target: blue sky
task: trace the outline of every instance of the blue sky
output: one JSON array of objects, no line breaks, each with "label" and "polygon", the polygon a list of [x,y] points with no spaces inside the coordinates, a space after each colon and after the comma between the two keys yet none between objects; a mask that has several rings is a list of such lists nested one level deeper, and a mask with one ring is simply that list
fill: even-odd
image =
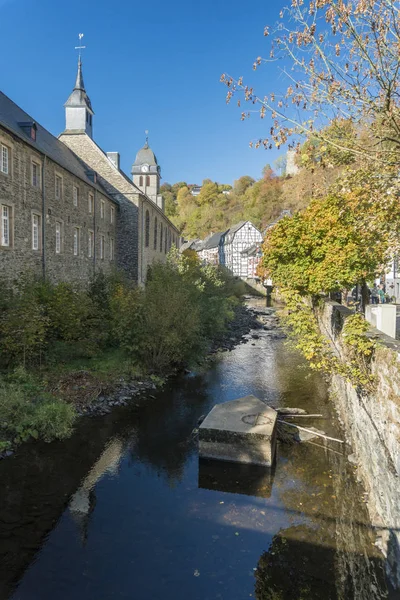
[{"label": "blue sky", "polygon": [[287,1],[281,0],[253,3],[242,0],[155,0],[144,2],[136,0],[113,2],[109,0],[0,0],[0,34],[3,50],[8,49],[2,60],[0,89],[56,136],[64,129],[64,104],[74,84],[77,58],[75,49],[78,32],[84,32],[83,72],[86,87],[94,109],[94,139],[106,151],[120,151],[123,170],[129,173],[136,152],[144,143],[144,129],[150,129],[150,144],[158,157],[164,181],[198,183],[207,177],[227,184],[245,174],[258,178],[264,165],[273,162],[279,153],[249,148],[249,140],[268,134],[270,123],[268,118],[261,120],[256,116],[242,123],[236,103],[225,106],[226,89],[219,81],[222,71],[237,76],[244,75],[262,95],[276,88],[274,66],[252,72],[252,63],[257,56],[269,54],[268,39],[263,37],[264,26],[277,21],[280,9]]}]

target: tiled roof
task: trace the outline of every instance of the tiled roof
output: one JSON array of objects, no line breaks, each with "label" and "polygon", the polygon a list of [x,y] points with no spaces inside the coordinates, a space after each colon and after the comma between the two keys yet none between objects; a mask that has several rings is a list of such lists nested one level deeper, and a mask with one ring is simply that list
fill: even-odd
[{"label": "tiled roof", "polygon": [[[41,153],[44,154],[59,165],[89,185],[95,187],[105,195],[108,195],[99,183],[95,184],[93,182],[86,173],[86,168],[75,154],[61,141],[39,124],[8,97],[0,91],[0,124],[6,129],[13,133],[19,138]],[[21,122],[35,122],[37,128],[36,135],[36,140],[32,140],[19,125]]]}]

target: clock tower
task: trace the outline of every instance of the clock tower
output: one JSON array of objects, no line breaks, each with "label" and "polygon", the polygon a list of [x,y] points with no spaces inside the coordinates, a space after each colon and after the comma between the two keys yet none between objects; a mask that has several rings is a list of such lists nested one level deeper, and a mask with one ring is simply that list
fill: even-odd
[{"label": "clock tower", "polygon": [[148,142],[148,138],[146,138],[146,143],[138,152],[132,167],[132,173],[133,183],[158,206],[164,211],[164,200],[160,192],[161,169],[157,162],[156,156],[149,146]]}]

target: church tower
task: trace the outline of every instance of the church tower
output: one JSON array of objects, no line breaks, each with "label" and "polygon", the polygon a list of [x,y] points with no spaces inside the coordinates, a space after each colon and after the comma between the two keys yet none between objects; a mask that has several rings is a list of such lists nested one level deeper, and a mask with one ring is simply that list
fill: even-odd
[{"label": "church tower", "polygon": [[146,138],[146,143],[138,152],[132,167],[132,176],[134,184],[158,206],[164,211],[164,200],[160,192],[161,169],[157,162],[156,156],[149,146],[148,142],[148,138]]},{"label": "church tower", "polygon": [[86,133],[91,139],[93,136],[93,131],[92,120],[94,113],[91,104],[91,102],[86,92],[83,79],[82,70],[82,63],[81,58],[79,55],[78,68],[76,80],[73,90],[64,106],[65,106],[66,122],[66,132],[73,132]]}]

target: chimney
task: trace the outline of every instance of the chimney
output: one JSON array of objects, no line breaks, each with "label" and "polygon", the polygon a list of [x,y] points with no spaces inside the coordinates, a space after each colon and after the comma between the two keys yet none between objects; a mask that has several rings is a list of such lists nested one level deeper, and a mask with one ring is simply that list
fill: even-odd
[{"label": "chimney", "polygon": [[107,156],[108,158],[119,171],[120,168],[120,156],[118,152],[107,152]]}]

